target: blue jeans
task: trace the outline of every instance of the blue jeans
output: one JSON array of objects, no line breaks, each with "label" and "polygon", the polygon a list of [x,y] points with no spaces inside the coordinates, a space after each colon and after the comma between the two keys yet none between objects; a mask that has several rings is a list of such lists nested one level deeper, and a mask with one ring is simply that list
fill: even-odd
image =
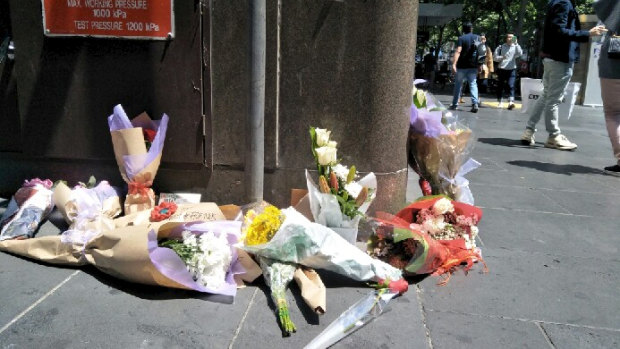
[{"label": "blue jeans", "polygon": [[472,105],[478,105],[478,92],[476,80],[478,69],[476,68],[465,68],[467,69],[458,68],[456,78],[453,94],[452,107],[457,105],[461,90],[463,81],[466,77],[469,84],[470,93],[471,97]]},{"label": "blue jeans", "polygon": [[508,88],[509,92],[510,102],[514,101],[515,93],[515,89],[516,69],[508,70],[503,69],[499,68],[497,71],[498,79],[497,98],[499,102],[503,97],[504,91]]},{"label": "blue jeans", "polygon": [[543,79],[543,91],[541,96],[536,102],[531,112],[526,128],[536,131],[536,125],[544,113],[546,129],[550,136],[555,136],[561,133],[558,123],[559,117],[558,113],[559,105],[562,101],[566,89],[569,83],[573,73],[573,64],[552,60],[546,57],[543,61],[544,68]]}]

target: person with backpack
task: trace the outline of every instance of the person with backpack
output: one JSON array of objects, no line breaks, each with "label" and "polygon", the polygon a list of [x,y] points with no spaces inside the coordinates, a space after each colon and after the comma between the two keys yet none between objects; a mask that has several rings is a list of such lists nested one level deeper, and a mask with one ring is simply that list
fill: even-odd
[{"label": "person with backpack", "polygon": [[498,64],[497,74],[498,76],[498,85],[497,92],[498,108],[503,108],[503,95],[506,88],[507,87],[509,91],[509,99],[508,110],[512,110],[514,107],[516,71],[517,65],[515,60],[523,55],[523,50],[516,41],[516,39],[512,33],[508,33],[506,36],[506,42],[496,48],[495,53],[495,60]]},{"label": "person with backpack", "polygon": [[473,26],[469,21],[463,25],[463,30],[464,34],[458,38],[456,50],[453,59],[452,69],[456,74],[456,79],[453,94],[452,104],[448,109],[453,110],[457,109],[458,101],[462,86],[463,80],[467,79],[469,86],[472,104],[471,113],[477,113],[479,108],[478,92],[476,78],[478,73],[482,68],[486,54],[486,46],[482,44],[479,36],[472,33]]}]

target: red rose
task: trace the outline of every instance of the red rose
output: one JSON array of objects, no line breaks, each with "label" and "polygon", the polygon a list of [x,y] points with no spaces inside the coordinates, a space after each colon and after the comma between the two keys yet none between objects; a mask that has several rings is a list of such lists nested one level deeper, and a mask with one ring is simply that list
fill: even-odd
[{"label": "red rose", "polygon": [[404,294],[408,289],[408,283],[405,279],[401,278],[401,279],[393,281],[388,280],[380,279],[378,283],[377,288],[389,288],[391,292],[399,293],[400,294]]},{"label": "red rose", "polygon": [[156,130],[148,129],[143,129],[143,133],[146,141],[150,143],[152,143],[155,137],[157,132]]}]

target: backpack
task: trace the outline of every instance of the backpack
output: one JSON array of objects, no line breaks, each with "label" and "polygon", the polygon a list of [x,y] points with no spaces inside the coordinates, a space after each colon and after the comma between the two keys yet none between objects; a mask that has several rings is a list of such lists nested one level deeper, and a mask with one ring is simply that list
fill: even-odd
[{"label": "backpack", "polygon": [[470,52],[468,52],[469,60],[470,65],[476,67],[484,64],[486,59],[486,45],[481,42],[479,36],[475,39],[474,44],[470,48]]}]

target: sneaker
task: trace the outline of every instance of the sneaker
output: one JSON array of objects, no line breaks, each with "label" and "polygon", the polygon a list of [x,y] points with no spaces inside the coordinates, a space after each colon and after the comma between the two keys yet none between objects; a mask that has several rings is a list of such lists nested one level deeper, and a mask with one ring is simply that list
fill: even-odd
[{"label": "sneaker", "polygon": [[503,101],[499,100],[498,103],[498,108],[500,109],[504,107]]},{"label": "sneaker", "polygon": [[620,165],[615,165],[613,166],[605,167],[604,170],[610,172],[620,173]]},{"label": "sneaker", "polygon": [[511,110],[515,108],[515,104],[513,103],[509,103],[508,107],[506,108],[509,110]]},{"label": "sneaker", "polygon": [[548,148],[552,148],[562,150],[573,150],[577,148],[576,144],[569,141],[564,135],[560,134],[559,134],[555,136],[549,136],[549,137],[545,143],[544,146]]},{"label": "sneaker", "polygon": [[524,145],[528,145],[530,146],[535,145],[535,137],[534,135],[535,131],[528,128],[527,127],[521,137],[521,143]]},{"label": "sneaker", "polygon": [[473,113],[477,113],[479,109],[477,104],[476,104],[472,105],[472,107],[471,112]]},{"label": "sneaker", "polygon": [[456,110],[457,109],[457,105],[452,105],[447,109],[452,110]]},{"label": "sneaker", "polygon": [[460,98],[459,100],[459,104],[464,104],[465,103],[463,99],[464,98]]}]

